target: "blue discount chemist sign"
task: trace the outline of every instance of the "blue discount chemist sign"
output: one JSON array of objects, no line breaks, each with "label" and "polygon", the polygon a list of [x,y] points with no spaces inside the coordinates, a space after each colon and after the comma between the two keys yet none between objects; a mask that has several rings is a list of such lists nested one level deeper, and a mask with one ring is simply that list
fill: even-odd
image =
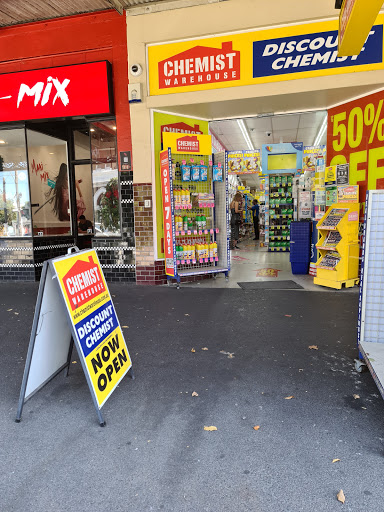
[{"label": "blue discount chemist sign", "polygon": [[347,57],[338,57],[338,30],[314,33],[257,41],[253,43],[253,78],[336,68],[381,63],[383,56],[383,25],[375,25],[370,32],[365,44],[359,55]]}]

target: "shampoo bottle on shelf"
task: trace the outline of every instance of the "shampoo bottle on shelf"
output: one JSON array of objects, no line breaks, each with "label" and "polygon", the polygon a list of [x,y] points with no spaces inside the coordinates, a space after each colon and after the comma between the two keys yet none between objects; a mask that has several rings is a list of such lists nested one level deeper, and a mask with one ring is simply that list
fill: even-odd
[{"label": "shampoo bottle on shelf", "polygon": [[186,216],[184,216],[183,221],[183,230],[186,231],[188,230],[188,217]]},{"label": "shampoo bottle on shelf", "polygon": [[215,242],[211,245],[213,245],[213,257],[216,258],[217,258],[218,254],[217,246],[217,242]]}]

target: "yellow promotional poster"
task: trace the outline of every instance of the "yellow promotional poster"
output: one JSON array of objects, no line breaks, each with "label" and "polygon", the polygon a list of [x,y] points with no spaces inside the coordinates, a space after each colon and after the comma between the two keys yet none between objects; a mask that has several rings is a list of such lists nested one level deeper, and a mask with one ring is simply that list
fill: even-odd
[{"label": "yellow promotional poster", "polygon": [[232,87],[297,79],[383,69],[383,29],[384,15],[380,14],[369,33],[362,52],[353,56],[338,57],[338,35],[339,19],[270,28],[162,44],[147,45],[150,95],[161,95]]},{"label": "yellow promotional poster", "polygon": [[88,250],[55,259],[52,263],[56,272],[58,282],[64,298],[67,310],[73,326],[78,352],[84,363],[99,409],[101,407],[130,368],[131,360],[109,291],[95,250]]},{"label": "yellow promotional poster", "polygon": [[336,165],[332,165],[334,166],[330,166],[326,167],[325,172],[325,186],[337,185],[336,184]]},{"label": "yellow promotional poster", "polygon": [[337,198],[338,203],[358,203],[359,201],[359,186],[355,185],[353,186],[347,185],[345,186],[338,186],[337,192],[338,200]]},{"label": "yellow promotional poster", "polygon": [[208,135],[208,122],[192,118],[183,117],[176,115],[159,112],[154,112],[153,117],[154,139],[155,178],[156,208],[157,258],[159,259],[164,258],[164,240],[163,223],[162,196],[160,174],[160,160],[159,158],[160,152],[163,148],[163,134],[168,133],[189,134],[187,135],[201,134]]},{"label": "yellow promotional poster", "polygon": [[261,174],[261,153],[259,149],[251,151],[248,150],[244,151],[236,151],[228,153],[228,174],[240,175],[247,174]]},{"label": "yellow promotional poster", "polygon": [[172,153],[177,154],[204,155],[211,155],[212,151],[211,136],[209,135],[191,134],[163,133],[163,148],[165,149],[170,148]]}]

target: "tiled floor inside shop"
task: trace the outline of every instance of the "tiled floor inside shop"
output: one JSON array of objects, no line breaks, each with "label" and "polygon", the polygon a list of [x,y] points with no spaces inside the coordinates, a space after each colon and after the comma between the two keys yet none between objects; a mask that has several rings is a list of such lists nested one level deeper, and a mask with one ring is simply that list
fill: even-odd
[{"label": "tiled floor inside shop", "polygon": [[[289,253],[279,252],[268,252],[266,248],[260,247],[258,241],[248,240],[244,240],[239,243],[239,250],[230,250],[231,256],[231,268],[227,282],[224,274],[218,274],[216,279],[210,279],[189,283],[182,284],[182,286],[194,287],[217,288],[239,288],[238,282],[267,281],[292,280],[300,285],[307,291],[316,291],[346,293],[358,293],[359,288],[356,286],[353,288],[337,290],[313,284],[313,276],[309,275],[293,275],[291,271],[291,265],[289,259]],[[275,277],[267,277],[268,274],[277,276]]]}]

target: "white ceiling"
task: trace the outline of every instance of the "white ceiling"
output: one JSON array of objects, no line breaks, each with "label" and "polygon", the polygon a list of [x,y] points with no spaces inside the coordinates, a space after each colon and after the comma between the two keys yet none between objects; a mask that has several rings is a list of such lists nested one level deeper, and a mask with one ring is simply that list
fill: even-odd
[{"label": "white ceiling", "polygon": [[[266,117],[255,117],[243,118],[244,123],[249,135],[255,149],[261,149],[263,144],[286,142],[303,142],[304,145],[313,145],[316,138],[327,114],[326,111],[316,111],[295,114],[270,116]],[[218,139],[227,150],[244,150],[249,149],[236,118],[230,120],[214,121],[210,122],[210,128]],[[326,144],[326,131],[325,131],[320,144]]]}]

